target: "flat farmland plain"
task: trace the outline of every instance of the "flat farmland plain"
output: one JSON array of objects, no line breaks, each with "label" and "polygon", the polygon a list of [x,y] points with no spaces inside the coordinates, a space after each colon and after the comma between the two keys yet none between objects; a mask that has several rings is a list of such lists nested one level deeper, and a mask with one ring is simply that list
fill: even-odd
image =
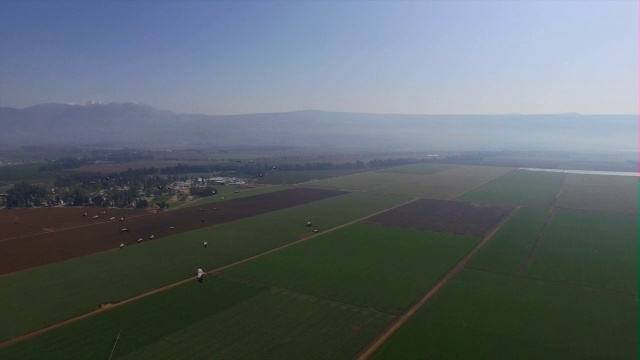
[{"label": "flat farmland plain", "polygon": [[[108,358],[119,335],[112,359],[354,359],[408,314],[412,316],[374,353],[373,359],[634,359],[638,357],[638,267],[637,211],[618,201],[632,192],[629,180],[574,178],[573,174],[526,173],[508,168],[431,164],[417,164],[308,182],[309,188],[324,184],[356,191],[335,191],[338,195],[243,218],[229,218],[227,222],[199,221],[226,213],[226,206],[247,196],[288,187],[274,186],[237,192],[231,186],[219,195],[168,214],[159,224],[163,230],[158,239],[55,263],[0,275],[0,289],[11,289],[0,298],[0,343],[84,314],[89,316],[21,342],[0,344],[0,359],[67,359]],[[454,266],[489,234],[493,234],[480,251],[463,266]],[[439,290],[414,314],[414,306],[430,289]],[[198,267],[210,272],[201,285],[191,275]],[[562,185],[566,203],[549,209]],[[113,240],[119,242],[121,223],[115,222]],[[189,217],[170,217],[183,209]],[[100,303],[115,304],[96,312]],[[39,227],[55,234],[59,228]],[[197,230],[186,225],[199,222]],[[604,198],[610,188],[613,198]],[[445,280],[444,287],[432,287]],[[305,191],[304,184],[293,188]]]},{"label": "flat farmland plain", "polygon": [[443,166],[439,164],[421,164],[420,166],[406,171],[405,167],[401,167],[384,170],[334,178],[307,183],[311,186],[358,190],[379,193],[399,194],[439,199],[449,199],[486,182],[496,178],[512,170],[511,168],[480,166]]},{"label": "flat farmland plain", "polygon": [[525,273],[529,276],[567,283],[623,292],[637,297],[638,291],[638,218],[634,215],[618,215],[605,213],[565,210],[558,210],[539,244],[531,263]]},{"label": "flat farmland plain", "polygon": [[377,215],[368,219],[367,221],[388,226],[411,228],[479,237],[483,237],[500,223],[514,210],[510,207],[482,205],[463,202],[428,199],[421,199]]},{"label": "flat farmland plain", "polygon": [[277,170],[267,172],[264,177],[256,179],[260,184],[293,184],[342,176],[346,176],[359,173],[371,171],[371,168],[361,168],[359,169],[346,169],[324,170],[309,170],[299,171]]},{"label": "flat farmland plain", "polygon": [[449,169],[457,167],[458,165],[447,164],[431,163],[424,163],[422,164],[415,164],[395,167],[383,170],[380,171],[384,172],[388,172],[404,174],[409,174],[426,175],[435,173],[440,171]]},{"label": "flat farmland plain", "polygon": [[172,359],[188,357],[190,359],[303,359],[350,359],[393,318],[389,315],[301,294],[273,289],[269,293],[265,292],[222,313],[169,336],[162,342],[156,343],[132,353],[121,359]]},{"label": "flat farmland plain", "polygon": [[373,171],[374,172],[369,172],[337,177],[323,180],[309,182],[305,184],[310,186],[317,187],[356,190],[363,190],[368,191],[385,185],[386,184],[403,183],[409,181],[416,181],[422,178],[422,176],[418,174],[403,174],[391,172]]},{"label": "flat farmland plain", "polygon": [[[115,249],[121,244],[137,246],[137,239],[148,239],[152,234],[157,238],[227,222],[314,201],[346,194],[343,192],[301,188],[293,188],[288,190],[232,200],[215,206],[211,204],[198,209],[191,208],[127,218],[123,222],[107,220],[111,215],[111,209],[97,220],[105,219],[95,225],[76,227],[20,238],[8,239],[0,242],[0,274],[12,272],[61,261],[102,251]],[[89,222],[94,221],[88,216],[85,221]],[[48,209],[55,213],[57,209]]]},{"label": "flat farmland plain", "polygon": [[559,284],[469,270],[463,270],[444,287],[374,354],[373,359],[437,359],[441,360],[476,359],[529,359],[533,360],[544,359],[562,360],[607,359],[634,360],[638,358],[638,300],[619,294],[578,287],[569,287]]},{"label": "flat farmland plain", "polygon": [[567,174],[564,188],[558,203],[559,207],[588,210],[638,213],[638,178],[629,176],[611,176],[595,175]]},{"label": "flat farmland plain", "polygon": [[494,204],[506,204],[537,207],[547,207],[553,204],[557,193],[563,185],[565,174],[561,173],[541,172],[535,172],[523,170],[516,170],[505,174],[479,187],[468,192],[457,198],[457,200],[483,203]]},{"label": "flat farmland plain", "polygon": [[214,203],[220,203],[226,200],[227,201],[235,199],[264,194],[290,189],[290,187],[274,185],[262,186],[256,188],[244,189],[233,186],[228,186],[215,186],[218,191],[216,195],[204,197],[193,201],[187,202],[177,208],[204,206],[203,205]]},{"label": "flat farmland plain", "polygon": [[[289,359],[350,359],[391,320],[393,316],[309,296],[240,282],[209,274],[201,285],[194,281],[164,292],[156,294],[94,316],[1,350],[0,357],[4,359],[75,359],[108,358],[113,350],[113,359],[262,359],[266,358]],[[116,348],[112,347],[119,334],[119,339]]]},{"label": "flat farmland plain", "polygon": [[310,241],[223,271],[232,277],[267,284],[384,312],[398,314],[431,286],[478,242],[479,238],[388,227],[374,224],[359,223],[321,236]]},{"label": "flat farmland plain", "polygon": [[527,256],[548,215],[548,210],[544,209],[528,208],[519,208],[506,224],[502,226],[485,247],[480,250],[471,260],[466,267],[474,268],[494,272],[509,274],[515,274]]},{"label": "flat farmland plain", "polygon": [[149,168],[153,167],[158,169],[176,166],[180,164],[185,165],[212,165],[217,163],[213,161],[203,160],[142,160],[124,163],[103,164],[85,165],[72,170],[76,172],[95,172],[108,174],[109,173],[125,172],[129,169],[135,170]]},{"label": "flat farmland plain", "polygon": [[374,192],[402,194],[437,199],[451,199],[484,183],[494,179],[512,170],[511,168],[465,165],[442,170],[416,178],[406,178],[402,181],[397,181],[394,183],[386,183],[370,190]]},{"label": "flat farmland plain", "polygon": [[[163,238],[138,245],[78,258],[58,263],[0,276],[0,289],[14,289],[0,299],[0,317],[6,326],[0,327],[0,342],[94,310],[103,302],[117,302],[185,279],[199,267],[207,271],[230,264],[312,235],[312,229],[303,225],[311,219],[319,229],[332,228],[405,202],[408,198],[404,197],[374,194],[352,193],[212,227],[204,228]],[[209,244],[205,250],[202,245],[205,239]]]},{"label": "flat farmland plain", "polygon": [[[49,208],[32,208],[4,209],[0,210],[0,240],[4,240],[16,237],[21,237],[60,230],[72,227],[86,226],[93,225],[99,222],[103,222],[111,217],[115,217],[119,219],[122,217],[127,218],[151,214],[151,210],[124,209],[112,208],[108,209],[96,208],[74,207],[53,207]],[[109,216],[101,214],[100,212],[108,210]],[[95,215],[100,215],[101,219],[91,219]],[[87,212],[87,216],[82,216]]]}]

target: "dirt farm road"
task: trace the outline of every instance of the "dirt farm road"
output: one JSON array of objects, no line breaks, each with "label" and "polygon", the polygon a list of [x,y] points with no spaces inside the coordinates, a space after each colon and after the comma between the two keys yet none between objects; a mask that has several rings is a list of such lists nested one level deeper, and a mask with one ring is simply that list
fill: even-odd
[{"label": "dirt farm road", "polygon": [[515,207],[509,215],[504,218],[493,230],[486,235],[480,243],[475,246],[472,250],[450,269],[450,271],[444,275],[438,283],[429,290],[426,294],[407,310],[390,325],[385,332],[378,336],[360,355],[355,358],[358,360],[365,360],[371,357],[385,341],[386,341],[403,325],[429,300],[452,278],[462,270],[463,270],[467,262],[483,247],[484,247],[497,231],[510,219],[513,214],[517,211],[518,207]]}]

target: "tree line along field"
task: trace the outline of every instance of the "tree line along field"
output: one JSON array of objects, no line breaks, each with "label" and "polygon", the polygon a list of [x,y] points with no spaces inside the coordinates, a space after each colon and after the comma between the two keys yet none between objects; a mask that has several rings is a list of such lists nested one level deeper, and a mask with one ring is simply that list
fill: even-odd
[{"label": "tree line along field", "polygon": [[[0,344],[0,358],[107,358],[118,333],[122,332],[113,359],[178,358],[310,358],[353,359],[367,349],[447,273],[459,266],[466,268],[452,278],[373,353],[373,359],[459,359],[463,358],[522,359],[634,359],[638,357],[637,256],[637,219],[628,203],[617,202],[634,190],[628,181],[606,176],[529,172],[507,168],[437,164],[419,164],[310,182],[310,186],[352,189],[353,193],[180,234],[131,248],[106,252],[1,276],[0,288],[21,289],[2,302],[0,317],[12,326],[0,338],[7,339],[88,312],[104,301],[119,301],[186,279],[196,263],[212,264],[204,270],[220,268],[310,236],[308,240],[206,275],[204,284],[191,281],[147,297],[102,311],[88,318],[7,347]],[[486,229],[471,236],[453,235],[466,221]],[[484,236],[490,239],[466,265],[458,263]],[[515,209],[495,234],[487,229],[501,225],[495,209]],[[42,297],[56,289],[67,289],[58,298]],[[349,223],[405,203],[400,207],[356,223]],[[604,202],[600,194],[610,188],[614,198]],[[209,239],[209,247],[203,252],[202,239]],[[28,324],[18,314],[30,313]],[[431,210],[443,217],[429,219]],[[453,206],[452,212],[436,210]],[[446,220],[458,225],[441,226]],[[313,227],[303,225],[312,219]]]},{"label": "tree line along field", "polygon": [[24,181],[49,182],[58,175],[64,173],[63,171],[51,172],[43,172],[39,170],[43,163],[28,163],[24,164],[0,166],[0,181],[13,183],[14,182]]},{"label": "tree line along field", "polygon": [[177,165],[211,165],[215,163],[215,161],[201,160],[191,160],[187,161],[181,160],[140,160],[138,161],[122,163],[100,164],[84,165],[72,170],[76,172],[95,172],[109,174],[127,171],[129,169],[136,170],[141,169],[145,169],[153,167],[160,169],[161,168],[173,167]]}]

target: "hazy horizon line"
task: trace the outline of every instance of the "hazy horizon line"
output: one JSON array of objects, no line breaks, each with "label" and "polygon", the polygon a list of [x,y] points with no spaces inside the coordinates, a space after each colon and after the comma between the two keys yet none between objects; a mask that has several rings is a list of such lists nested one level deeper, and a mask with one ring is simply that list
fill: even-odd
[{"label": "hazy horizon line", "polygon": [[84,103],[70,103],[52,102],[40,103],[23,107],[17,107],[4,105],[0,105],[0,107],[11,108],[21,110],[25,110],[33,107],[45,105],[93,106],[97,106],[115,104],[130,104],[149,107],[158,110],[171,112],[175,114],[215,116],[235,116],[265,114],[279,114],[301,112],[318,112],[373,115],[402,115],[413,116],[418,115],[441,116],[460,116],[469,115],[492,116],[537,116],[541,115],[584,116],[612,115],[627,116],[640,116],[640,114],[626,113],[586,113],[571,111],[552,113],[532,113],[516,112],[494,113],[430,113],[378,112],[356,111],[325,110],[321,109],[308,109],[258,112],[241,112],[237,113],[215,114],[196,112],[177,112],[173,110],[163,109],[150,105],[139,102],[129,101],[111,101],[91,100]]}]

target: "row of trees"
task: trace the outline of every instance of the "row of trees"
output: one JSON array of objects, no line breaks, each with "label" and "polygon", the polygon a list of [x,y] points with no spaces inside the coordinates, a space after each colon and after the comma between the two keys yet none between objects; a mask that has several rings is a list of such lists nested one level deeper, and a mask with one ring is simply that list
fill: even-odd
[{"label": "row of trees", "polygon": [[30,184],[26,182],[22,182],[15,184],[13,188],[7,191],[6,198],[6,207],[8,208],[25,207],[40,206],[50,200],[48,189],[40,186]]},{"label": "row of trees", "polygon": [[110,152],[99,151],[95,151],[75,157],[62,157],[40,166],[39,171],[57,171],[65,169],[70,169],[77,168],[83,165],[93,164],[97,162],[118,163],[123,163],[141,160],[148,160],[153,158],[152,156],[140,151],[130,150],[126,150],[108,151]]},{"label": "row of trees", "polygon": [[[76,206],[85,206],[146,207],[150,204],[145,199],[152,196],[159,197],[174,193],[169,184],[188,178],[180,174],[194,173],[232,172],[238,177],[256,177],[275,169],[293,171],[374,168],[395,166],[428,161],[423,159],[403,158],[401,159],[376,159],[365,162],[359,161],[342,163],[320,162],[297,164],[281,164],[276,166],[265,163],[233,163],[209,165],[190,165],[180,164],[171,167],[159,168],[153,167],[109,174],[83,172],[58,176],[54,182],[55,190],[22,182],[14,185],[14,188],[7,192],[6,207],[22,207],[65,204]],[[202,196],[209,196],[218,191],[211,186],[191,188],[191,195]],[[75,166],[82,161],[72,158],[64,158],[55,163],[64,167]]]},{"label": "row of trees", "polygon": [[21,182],[22,183],[15,184],[13,188],[7,191],[6,198],[6,207],[9,208],[47,206],[54,206],[62,203],[72,206],[93,206],[104,207],[108,206],[123,207],[128,207],[134,205],[138,208],[143,208],[148,207],[148,203],[144,196],[140,196],[138,189],[134,187],[125,189],[114,189],[97,192],[92,192],[78,185],[66,188],[54,189],[48,189],[44,187]]},{"label": "row of trees", "polygon": [[364,162],[359,160],[354,162],[337,163],[333,162],[310,162],[298,164],[277,164],[277,165],[265,163],[241,163],[237,162],[224,164],[196,165],[179,164],[171,167],[159,168],[154,167],[138,169],[128,169],[126,172],[118,174],[145,175],[159,174],[176,175],[190,173],[234,172],[238,176],[246,176],[253,177],[274,169],[293,171],[327,170],[350,169],[373,168],[396,166],[430,161],[434,161],[430,159],[402,158],[396,159],[375,159]]}]

